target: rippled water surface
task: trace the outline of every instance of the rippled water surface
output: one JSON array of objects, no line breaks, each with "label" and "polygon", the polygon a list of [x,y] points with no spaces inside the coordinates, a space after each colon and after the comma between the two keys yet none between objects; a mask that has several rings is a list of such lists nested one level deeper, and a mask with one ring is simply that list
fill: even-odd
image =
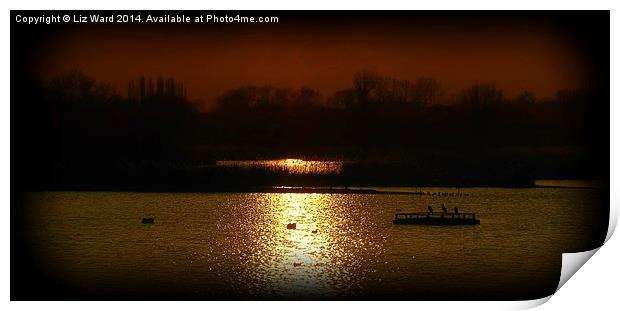
[{"label": "rippled water surface", "polygon": [[[48,192],[27,194],[32,247],[47,271],[59,280],[86,293],[105,295],[162,295],[154,298],[258,299],[425,299],[438,297],[484,299],[511,291],[536,296],[557,285],[562,251],[582,251],[591,248],[597,215],[591,212],[599,203],[599,191],[594,189],[532,188],[528,189],[471,188],[459,190],[470,196],[395,195],[386,194],[218,193],[123,193]],[[445,227],[392,225],[395,211],[422,211],[430,204],[438,207],[442,203],[451,208],[457,204],[461,212],[477,212],[482,225]],[[142,225],[142,216],[155,216],[155,224]],[[424,191],[456,192],[456,189],[420,188]],[[288,223],[296,223],[296,230],[287,229]]]},{"label": "rippled water surface", "polygon": [[342,161],[317,161],[297,159],[291,159],[267,160],[242,160],[238,161],[232,160],[222,160],[216,162],[216,166],[225,167],[251,168],[269,171],[280,171],[295,174],[329,174],[340,173],[342,169],[343,163]]}]

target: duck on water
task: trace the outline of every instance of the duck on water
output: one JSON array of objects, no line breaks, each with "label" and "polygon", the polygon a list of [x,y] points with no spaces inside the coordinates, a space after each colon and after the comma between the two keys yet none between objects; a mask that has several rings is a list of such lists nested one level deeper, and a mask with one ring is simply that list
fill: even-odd
[{"label": "duck on water", "polygon": [[395,224],[433,225],[480,225],[480,220],[476,218],[476,213],[463,213],[459,212],[458,208],[454,206],[454,212],[449,212],[442,203],[442,213],[435,213],[430,205],[428,207],[428,212],[398,213],[396,213],[393,222]]}]

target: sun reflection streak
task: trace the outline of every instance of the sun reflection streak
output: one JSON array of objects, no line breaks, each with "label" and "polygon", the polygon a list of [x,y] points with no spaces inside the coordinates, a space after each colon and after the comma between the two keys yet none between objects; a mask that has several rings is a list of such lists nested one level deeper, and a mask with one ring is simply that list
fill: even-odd
[{"label": "sun reflection streak", "polygon": [[343,165],[343,161],[318,161],[287,158],[289,159],[269,160],[244,160],[240,161],[230,160],[215,161],[217,166],[226,167],[255,168],[264,169],[270,171],[281,171],[293,174],[332,174],[341,172]]},{"label": "sun reflection streak", "polygon": [[[237,214],[242,218],[234,218],[233,223],[224,225],[237,226],[239,234],[235,237],[231,250],[239,249],[241,255],[233,252],[232,256],[242,256],[245,263],[239,267],[240,271],[237,280],[239,288],[250,290],[250,295],[259,297],[268,296],[277,299],[337,299],[361,290],[361,285],[373,270],[377,260],[381,255],[379,244],[385,237],[376,234],[375,225],[372,221],[368,221],[368,210],[357,208],[357,197],[350,195],[315,193],[256,193],[249,196],[243,207],[243,211]],[[296,223],[295,229],[288,229],[288,224]]]},{"label": "sun reflection streak", "polygon": [[[335,279],[334,274],[338,272],[334,261],[333,250],[330,246],[330,221],[334,221],[330,210],[331,196],[322,194],[283,193],[281,194],[267,194],[273,211],[276,240],[273,251],[277,254],[276,259],[270,262],[269,272],[272,276],[274,291],[279,292],[295,293],[303,295],[322,294],[327,294],[332,290],[330,281]],[[296,229],[286,229],[288,223],[297,223]]]}]

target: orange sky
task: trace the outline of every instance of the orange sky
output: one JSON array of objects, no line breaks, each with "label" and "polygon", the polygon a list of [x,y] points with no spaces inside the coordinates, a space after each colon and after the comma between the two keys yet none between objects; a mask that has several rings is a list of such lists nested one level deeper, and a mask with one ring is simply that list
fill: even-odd
[{"label": "orange sky", "polygon": [[553,95],[558,89],[580,87],[586,84],[590,75],[587,61],[578,42],[562,29],[543,21],[524,18],[512,19],[508,22],[467,20],[402,18],[394,20],[367,17],[336,22],[333,18],[322,23],[320,18],[301,22],[283,15],[279,24],[265,25],[134,26],[128,25],[121,26],[71,27],[57,33],[41,43],[31,65],[46,78],[76,68],[102,81],[110,83],[124,94],[127,82],[142,75],[173,77],[185,83],[190,98],[201,99],[208,104],[226,90],[247,84],[270,84],[283,87],[310,87],[319,89],[325,95],[350,86],[353,73],[365,69],[393,77],[413,80],[420,76],[437,78],[450,94],[477,82],[492,82],[505,90],[509,96],[523,90],[529,90],[541,96]]}]

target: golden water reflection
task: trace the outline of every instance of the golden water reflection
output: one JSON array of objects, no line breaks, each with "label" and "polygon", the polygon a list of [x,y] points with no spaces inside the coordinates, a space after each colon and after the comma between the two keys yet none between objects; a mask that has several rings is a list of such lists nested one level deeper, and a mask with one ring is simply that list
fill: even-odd
[{"label": "golden water reflection", "polygon": [[[265,286],[271,295],[302,298],[307,297],[333,297],[345,292],[350,293],[353,286],[354,261],[358,261],[361,257],[344,244],[348,244],[349,230],[345,229],[351,225],[344,222],[342,211],[334,207],[343,205],[335,201],[335,197],[327,194],[283,193],[279,194],[262,194],[258,201],[268,208],[266,222],[270,228],[265,228],[260,249],[254,258],[255,264],[252,278]],[[296,229],[287,229],[287,224],[296,223]],[[353,238],[360,238],[353,234]]]},{"label": "golden water reflection", "polygon": [[[29,194],[23,215],[29,224],[27,243],[52,279],[77,292],[94,293],[101,299],[116,297],[137,298],[242,300],[283,299],[371,299],[422,299],[437,298],[476,299],[540,297],[557,287],[558,255],[565,251],[575,252],[593,247],[601,214],[592,212],[602,199],[599,190],[586,189],[532,188],[526,189],[470,188],[468,197],[344,194],[262,193],[140,193],[43,192]],[[391,221],[395,210],[444,204],[480,213],[483,224],[479,226],[434,227],[430,226],[394,226]],[[157,216],[155,225],[143,225],[139,222],[146,208]],[[296,222],[297,230],[287,230],[286,224]]]},{"label": "golden water reflection", "polygon": [[216,161],[216,166],[227,167],[235,167],[257,169],[263,169],[271,171],[280,171],[295,174],[332,174],[341,172],[343,164],[341,161],[320,161],[297,159],[290,159],[266,160],[228,160]]}]

